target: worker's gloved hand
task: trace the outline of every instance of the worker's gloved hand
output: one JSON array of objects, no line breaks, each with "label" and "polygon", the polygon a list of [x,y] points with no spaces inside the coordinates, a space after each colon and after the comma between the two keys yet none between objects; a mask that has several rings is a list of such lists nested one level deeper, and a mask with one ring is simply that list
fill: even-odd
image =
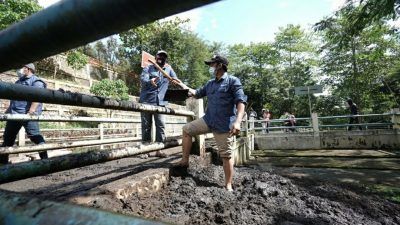
[{"label": "worker's gloved hand", "polygon": [[151,86],[157,87],[157,84],[159,77],[154,77],[156,78],[152,78],[150,81],[150,83],[153,85]]},{"label": "worker's gloved hand", "polygon": [[191,97],[195,96],[196,92],[196,90],[190,88],[188,94],[189,97]]}]

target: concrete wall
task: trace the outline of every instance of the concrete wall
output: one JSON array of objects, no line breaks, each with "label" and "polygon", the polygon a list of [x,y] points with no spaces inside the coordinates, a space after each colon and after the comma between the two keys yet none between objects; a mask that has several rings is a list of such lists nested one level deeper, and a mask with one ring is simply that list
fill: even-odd
[{"label": "concrete wall", "polygon": [[394,129],[392,130],[373,130],[351,131],[352,132],[344,131],[328,131],[316,133],[311,132],[309,133],[295,133],[275,134],[259,135],[255,137],[255,149],[271,150],[276,149],[296,149],[300,150],[309,149],[389,149],[393,150],[400,149],[400,129]]}]

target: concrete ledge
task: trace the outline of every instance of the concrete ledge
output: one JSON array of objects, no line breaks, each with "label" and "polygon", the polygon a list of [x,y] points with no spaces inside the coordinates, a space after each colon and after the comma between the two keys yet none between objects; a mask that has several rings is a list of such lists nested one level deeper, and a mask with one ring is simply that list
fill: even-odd
[{"label": "concrete ledge", "polygon": [[400,133],[398,129],[392,130],[372,130],[350,131],[329,131],[313,133],[293,133],[275,134],[259,135],[255,137],[255,149],[269,150],[294,149],[298,150],[311,149],[388,149],[393,150],[400,149]]},{"label": "concrete ledge", "polygon": [[127,177],[116,181],[116,182],[111,183],[98,188],[105,189],[112,193],[117,199],[125,199],[129,197],[133,194],[137,194],[140,195],[144,193],[155,192],[159,191],[168,183],[169,179],[169,171],[168,167],[163,169],[150,169],[136,175]]}]

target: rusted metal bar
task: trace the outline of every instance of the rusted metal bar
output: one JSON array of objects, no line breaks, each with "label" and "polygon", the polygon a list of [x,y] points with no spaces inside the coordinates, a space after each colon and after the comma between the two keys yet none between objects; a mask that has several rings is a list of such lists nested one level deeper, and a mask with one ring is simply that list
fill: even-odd
[{"label": "rusted metal bar", "polygon": [[141,140],[140,138],[113,138],[111,139],[94,140],[84,141],[67,142],[59,143],[45,144],[32,146],[12,147],[0,147],[0,154],[13,154],[22,153],[37,152],[51,150],[60,149],[73,148],[89,146],[94,146],[101,145],[118,143],[131,142]]},{"label": "rusted metal bar", "polygon": [[141,121],[137,119],[112,118],[105,118],[89,117],[67,116],[39,115],[19,114],[0,114],[0,121],[40,121],[61,122],[89,122],[110,123],[140,123]]},{"label": "rusted metal bar", "polygon": [[41,121],[62,122],[89,122],[110,123],[140,123],[141,121],[139,120],[119,118],[106,118],[88,117],[66,116],[61,116],[43,115],[37,116],[39,115],[17,114],[0,114],[0,121]]},{"label": "rusted metal bar", "polygon": [[[183,1],[167,0],[83,0],[63,0],[43,10],[38,12],[22,21],[7,28],[7,29],[0,31],[0,72],[19,67],[27,63],[33,62],[86,44],[105,37],[125,31],[144,24],[217,1],[218,0],[187,0]],[[36,49],[28,54],[26,54],[26,49],[32,49]]]},{"label": "rusted metal bar", "polygon": [[142,218],[113,213],[101,210],[75,205],[65,203],[61,203],[43,200],[22,195],[22,194],[5,191],[1,190],[0,193],[0,224],[11,225],[75,225],[87,224],[88,225],[94,224],[99,225],[155,225],[168,224],[166,223],[148,220]]},{"label": "rusted metal bar", "polygon": [[131,101],[119,101],[114,99],[69,92],[64,92],[47,89],[41,89],[28,86],[3,82],[0,82],[0,99],[24,100],[32,102],[37,102],[57,104],[98,108],[131,111],[139,111],[154,112],[162,114],[178,115],[183,116],[194,116],[194,113],[190,111],[157,106],[138,103]]},{"label": "rusted metal bar", "polygon": [[0,183],[4,183],[12,181],[55,172],[84,166],[104,162],[145,153],[181,145],[183,140],[178,139],[176,140],[170,140],[164,143],[156,143],[131,147],[126,147],[121,149],[107,150],[84,152],[86,153],[71,154],[53,158],[33,161],[15,164],[8,164],[0,167]]},{"label": "rusted metal bar", "polygon": [[[138,119],[113,118],[89,117],[67,116],[40,115],[18,114],[4,114],[0,113],[0,121],[37,121],[60,122],[88,122],[111,123],[140,123],[142,122]],[[187,122],[166,121],[165,124],[186,124]],[[122,128],[105,128],[108,130],[113,130],[111,129],[117,130]],[[59,130],[61,129],[56,129]],[[75,130],[77,129],[72,129]]]}]

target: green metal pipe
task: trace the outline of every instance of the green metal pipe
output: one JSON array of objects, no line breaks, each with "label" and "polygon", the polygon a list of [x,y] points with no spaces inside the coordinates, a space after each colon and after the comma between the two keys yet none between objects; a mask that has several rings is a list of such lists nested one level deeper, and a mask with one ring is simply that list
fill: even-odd
[{"label": "green metal pipe", "polygon": [[27,63],[33,62],[86,44],[105,37],[122,32],[147,23],[214,2],[219,0],[186,0],[182,1],[170,0],[63,0],[43,10],[36,13],[22,21],[7,28],[7,29],[0,31],[0,72],[19,67]]},{"label": "green metal pipe", "polygon": [[87,95],[78,93],[64,92],[47,89],[41,89],[23,85],[0,82],[0,99],[20,100],[24,100],[32,102],[37,102],[57,104],[64,105],[79,106],[97,108],[131,111],[137,111],[156,112],[162,114],[167,114],[185,116],[194,116],[193,112],[189,111],[156,106],[137,103],[132,101],[120,101],[113,99]]},{"label": "green metal pipe", "polygon": [[127,216],[86,207],[63,203],[53,202],[25,196],[21,194],[4,191],[0,191],[0,224],[9,225],[84,225],[155,225],[168,224],[161,222],[153,221],[131,216]]}]

